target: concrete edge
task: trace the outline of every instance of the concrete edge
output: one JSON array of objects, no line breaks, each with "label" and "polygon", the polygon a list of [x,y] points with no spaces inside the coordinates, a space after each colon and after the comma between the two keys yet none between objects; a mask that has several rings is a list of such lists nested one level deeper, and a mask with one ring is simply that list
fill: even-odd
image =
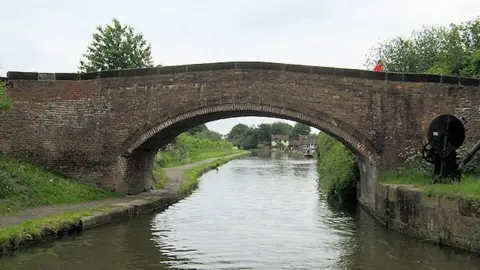
[{"label": "concrete edge", "polygon": [[[476,210],[472,205],[472,201],[467,198],[453,198],[442,195],[436,195],[430,196],[424,193],[423,189],[415,187],[411,185],[398,185],[392,184],[376,183],[375,205],[373,209],[363,204],[359,205],[388,229],[392,229],[415,238],[441,246],[445,246],[473,254],[480,254],[480,214],[480,210]],[[409,223],[405,223],[402,219],[402,211],[409,207],[413,209],[408,217]],[[432,223],[435,220],[442,220],[441,224],[436,226]],[[460,233],[456,233],[452,230],[456,228],[463,228]],[[426,215],[430,218],[425,219]],[[452,223],[444,223],[448,221]]]}]

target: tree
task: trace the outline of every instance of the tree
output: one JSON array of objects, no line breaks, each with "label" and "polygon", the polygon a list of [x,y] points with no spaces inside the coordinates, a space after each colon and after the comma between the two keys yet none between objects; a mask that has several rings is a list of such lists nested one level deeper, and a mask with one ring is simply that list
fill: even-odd
[{"label": "tree", "polygon": [[6,92],[6,87],[4,83],[0,81],[0,115],[7,113],[11,111],[13,107],[13,102],[8,96]]},{"label": "tree", "polygon": [[199,125],[187,131],[188,134],[193,136],[194,135],[197,133],[201,132],[206,131],[208,130],[207,126],[204,124],[200,124],[202,125]]},{"label": "tree", "polygon": [[79,68],[81,72],[95,72],[100,71],[133,68],[153,67],[153,63],[151,55],[151,47],[144,39],[142,33],[134,33],[134,29],[130,26],[120,24],[118,20],[113,18],[113,25],[106,25],[105,27],[97,26],[97,33],[93,33],[93,40],[91,44],[87,49],[87,53],[83,54],[84,59],[80,60],[80,66]]},{"label": "tree", "polygon": [[385,70],[389,72],[403,72],[426,73],[452,75],[472,77],[480,77],[480,16],[476,20],[468,21],[458,24],[451,24],[447,27],[437,26],[427,26],[418,31],[413,31],[410,37],[397,37],[382,43],[377,44],[370,51],[365,66],[370,70],[379,58],[385,60]]},{"label": "tree", "polygon": [[290,124],[282,122],[276,122],[271,125],[271,133],[273,134],[286,135],[290,135],[292,131],[293,127]]},{"label": "tree", "polygon": [[220,133],[210,130],[207,129],[196,133],[192,136],[199,139],[204,139],[214,141],[218,141],[222,140],[222,137]]},{"label": "tree", "polygon": [[231,130],[228,134],[227,136],[227,140],[231,142],[235,145],[241,147],[242,147],[242,144],[246,138],[250,135],[252,131],[251,128],[244,124],[236,124]]},{"label": "tree", "polygon": [[272,129],[271,125],[267,124],[260,124],[257,128],[256,130],[257,136],[258,141],[261,142],[265,143],[266,142],[270,142],[271,140]]},{"label": "tree", "polygon": [[292,131],[290,138],[295,139],[300,135],[309,135],[311,131],[311,130],[310,126],[300,123],[296,123],[293,128]]}]

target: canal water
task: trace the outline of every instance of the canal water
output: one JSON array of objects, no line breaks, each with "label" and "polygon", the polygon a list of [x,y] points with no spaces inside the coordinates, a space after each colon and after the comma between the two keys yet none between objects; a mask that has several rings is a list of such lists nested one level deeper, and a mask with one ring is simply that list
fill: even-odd
[{"label": "canal water", "polygon": [[189,197],[159,213],[87,231],[74,237],[69,237],[18,253],[17,255],[0,259],[0,269],[58,270],[113,269],[119,270],[154,269],[376,269],[480,269],[480,258],[420,241],[386,229],[375,221],[364,211],[358,207],[349,210],[337,208],[326,202],[324,194],[317,189],[316,160],[308,160],[279,153],[268,153],[232,161],[204,175],[197,190]]}]

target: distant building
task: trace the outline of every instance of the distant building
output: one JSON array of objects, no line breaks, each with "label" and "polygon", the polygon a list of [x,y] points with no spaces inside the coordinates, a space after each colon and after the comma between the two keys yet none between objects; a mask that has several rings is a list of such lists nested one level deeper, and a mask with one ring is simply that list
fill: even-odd
[{"label": "distant building", "polygon": [[272,134],[271,137],[271,147],[274,149],[280,149],[278,148],[284,149],[289,147],[289,137],[288,135]]},{"label": "distant building", "polygon": [[315,137],[310,136],[306,135],[301,135],[296,139],[291,141],[289,145],[290,145],[290,149],[296,151],[304,151],[302,152],[309,151],[314,151],[316,148],[317,142],[315,138]]}]

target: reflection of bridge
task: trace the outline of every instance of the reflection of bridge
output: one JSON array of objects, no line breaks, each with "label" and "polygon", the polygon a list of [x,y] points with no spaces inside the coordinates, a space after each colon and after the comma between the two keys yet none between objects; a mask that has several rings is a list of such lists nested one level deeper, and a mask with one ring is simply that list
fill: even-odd
[{"label": "reflection of bridge", "polygon": [[[10,115],[0,117],[0,149],[23,158],[28,158],[72,177],[131,193],[137,193],[150,188],[152,160],[157,150],[183,131],[199,124],[218,119],[241,116],[265,116],[282,118],[308,124],[330,134],[342,142],[357,155],[361,169],[360,200],[370,205],[374,200],[373,189],[379,170],[397,166],[399,150],[408,145],[419,145],[429,121],[435,114],[464,112],[480,103],[479,80],[434,75],[379,73],[369,71],[257,62],[230,62],[140,69],[110,71],[82,74],[52,74],[8,72],[8,92],[16,100],[21,102]],[[480,135],[480,126],[476,120],[468,134]]]}]

